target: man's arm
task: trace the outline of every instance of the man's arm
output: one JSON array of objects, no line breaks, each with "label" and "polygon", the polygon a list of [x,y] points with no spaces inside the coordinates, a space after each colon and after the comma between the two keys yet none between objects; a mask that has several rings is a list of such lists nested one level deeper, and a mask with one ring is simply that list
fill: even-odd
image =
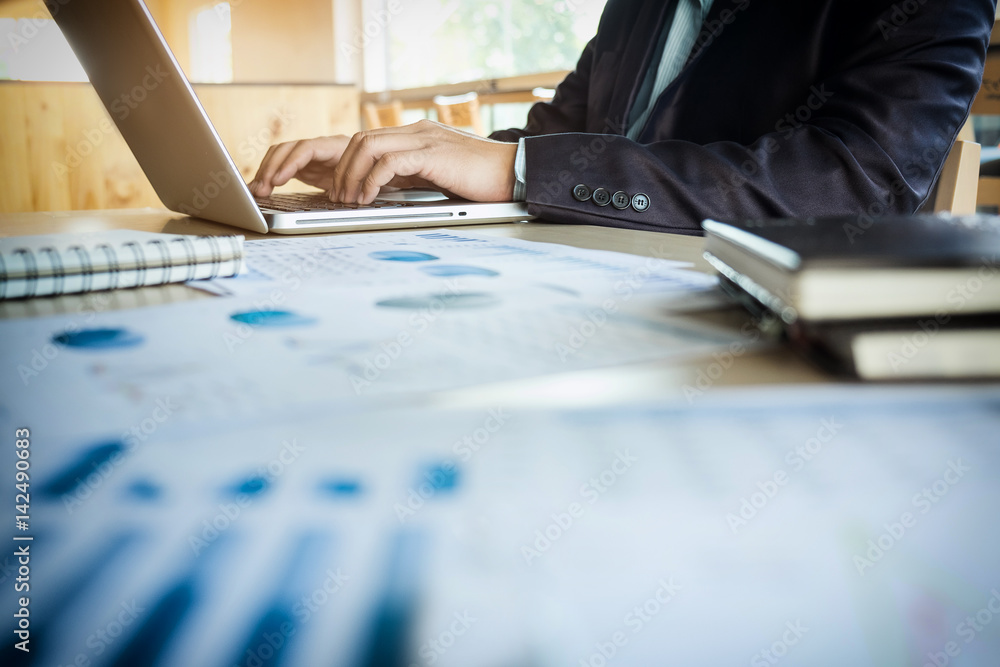
[{"label": "man's arm", "polygon": [[496,132],[486,139],[427,121],[400,128],[387,128],[359,133],[351,137],[324,137],[283,143],[270,147],[249,187],[255,196],[269,196],[275,187],[296,178],[327,191],[333,201],[370,203],[383,185],[398,187],[435,187],[450,194],[476,200],[507,201],[513,196],[515,143],[522,137],[559,132],[584,132],[586,125],[588,91],[594,44],[593,39],[583,51],[576,67],[559,86],[552,102],[533,105],[526,128]]},{"label": "man's arm", "polygon": [[[730,125],[743,114],[768,124],[747,143],[723,140],[695,142],[669,138],[642,144],[617,135],[569,133],[534,134],[547,129],[557,132],[600,123],[586,114],[595,94],[585,75],[593,56],[586,53],[558,105],[539,105],[525,133],[528,211],[547,220],[699,234],[699,222],[707,216],[727,220],[755,217],[896,213],[912,213],[928,194],[978,90],[995,8],[991,0],[929,1],[889,37],[878,26],[891,18],[888,0],[877,6],[829,5],[844,14],[832,47],[844,51],[825,68],[809,63],[819,74],[805,98],[794,102],[809,108],[808,118],[785,121],[764,98],[762,108],[730,109],[725,119]],[[465,198],[485,201],[511,198],[515,146],[476,137],[425,121],[417,125],[356,134],[334,170],[330,192],[333,200],[368,203],[382,185],[431,184]],[[302,141],[293,151],[276,150],[262,163],[256,195],[311,167],[312,144]],[[630,201],[619,209],[613,196],[601,206],[574,186],[628,195]],[[713,118],[713,108],[688,105],[681,110]],[[660,120],[674,118],[679,108],[659,108]],[[741,75],[738,69],[726,71],[729,82],[738,83]],[[827,54],[789,53],[781,57],[823,57]],[[716,81],[687,82],[687,86],[718,86]],[[793,3],[788,11],[819,12]],[[708,53],[739,53],[720,50],[723,38]],[[494,135],[514,140],[519,133]],[[849,49],[840,46],[849,37]]]},{"label": "man's arm", "polygon": [[[852,62],[818,81],[801,104],[810,110],[806,120],[775,118],[773,128],[748,145],[730,140],[699,144],[670,138],[642,145],[618,135],[562,134],[525,138],[527,199],[530,212],[546,220],[698,234],[700,220],[711,217],[726,220],[763,217],[913,213],[926,198],[961,127],[978,89],[994,10],[989,0],[967,0],[953,4],[923,4],[918,15],[897,29],[886,10],[884,25],[864,17]],[[602,205],[577,196],[602,187],[609,196],[621,191],[631,199],[621,210],[601,196]],[[637,208],[632,196],[642,195]],[[887,37],[883,25],[894,27]]]},{"label": "man's arm", "polygon": [[509,201],[513,194],[516,144],[491,140],[428,120],[422,120],[410,125],[360,132],[351,137],[342,136],[324,137],[283,143],[270,147],[249,187],[256,197],[268,197],[275,188],[295,178],[324,189],[332,202],[370,204],[383,186],[403,188],[424,187],[435,188],[452,196],[477,201]]}]

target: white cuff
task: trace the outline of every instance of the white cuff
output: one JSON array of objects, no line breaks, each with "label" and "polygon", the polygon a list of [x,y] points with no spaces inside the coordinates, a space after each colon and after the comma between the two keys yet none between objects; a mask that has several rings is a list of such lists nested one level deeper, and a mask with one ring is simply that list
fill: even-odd
[{"label": "white cuff", "polygon": [[513,201],[526,201],[526,184],[525,180],[526,168],[526,161],[524,143],[525,138],[521,137],[518,142],[518,146],[515,159],[514,169],[515,181],[513,193]]}]

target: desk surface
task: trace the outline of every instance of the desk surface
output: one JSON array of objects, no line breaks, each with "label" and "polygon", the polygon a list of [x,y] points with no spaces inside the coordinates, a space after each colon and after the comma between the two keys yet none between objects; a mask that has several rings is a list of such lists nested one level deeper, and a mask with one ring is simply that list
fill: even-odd
[{"label": "desk surface", "polygon": [[[532,378],[434,394],[425,398],[429,404],[462,407],[483,405],[502,398],[506,405],[559,406],[600,405],[649,397],[682,398],[684,385],[694,386],[709,370],[718,375],[716,361],[710,357],[682,360],[667,360]],[[470,231],[540,242],[560,243],[583,248],[606,250],[691,262],[697,270],[710,271],[701,256],[702,237],[598,227],[531,222],[467,226]],[[126,228],[146,231],[202,235],[239,233],[254,239],[267,236],[158,209],[8,214],[0,217],[0,236],[95,231]],[[712,382],[710,387],[833,382],[831,378],[788,349],[780,348],[741,355]],[[106,310],[211,297],[201,291],[177,284],[113,292]],[[77,311],[88,295],[73,295],[0,303],[0,317],[25,317]],[[713,322],[725,322],[737,330],[746,320],[745,314],[735,310],[712,315]]]},{"label": "desk surface", "polygon": [[[118,394],[107,406],[128,415],[104,415],[102,400],[87,401],[88,418],[62,419],[58,409],[74,400],[49,374],[20,397],[46,404],[27,421],[19,407],[7,412],[9,450],[14,428],[30,426],[31,530],[45,529],[31,547],[31,621],[52,630],[31,646],[51,664],[258,665],[279,654],[283,664],[407,664],[429,646],[453,647],[438,665],[633,665],[670,664],[759,664],[788,650],[791,665],[911,665],[913,656],[956,644],[963,617],[988,613],[996,589],[1000,460],[996,388],[882,392],[852,386],[846,391],[763,391],[762,384],[831,382],[787,349],[739,355],[725,369],[712,357],[621,366],[406,397],[379,395],[377,405],[347,401],[303,411],[215,413],[214,394],[236,393],[235,405],[264,395],[212,381],[179,393],[180,418],[158,431],[172,413],[170,393],[135,392],[131,377],[173,382],[171,347],[153,364],[88,365],[94,385],[106,379]],[[600,228],[529,223],[470,227],[468,231],[699,261],[701,239]],[[232,229],[152,211],[21,216],[0,218],[0,234],[120,228],[230,234]],[[214,298],[181,284],[92,294],[121,308],[173,300]],[[87,295],[0,303],[0,316],[21,317],[71,308]],[[984,633],[965,649],[962,665],[996,665],[1000,638]],[[704,402],[685,410],[682,386],[712,377]],[[89,653],[104,626],[119,628],[122,639]],[[747,316],[734,307],[711,314],[739,329]],[[16,515],[7,530],[28,531],[27,498]],[[10,455],[0,474],[10,480],[20,459]],[[478,622],[460,642],[455,621]],[[88,421],[112,430],[97,440]],[[728,397],[720,387],[753,386]],[[468,407],[453,413],[425,407]]]}]

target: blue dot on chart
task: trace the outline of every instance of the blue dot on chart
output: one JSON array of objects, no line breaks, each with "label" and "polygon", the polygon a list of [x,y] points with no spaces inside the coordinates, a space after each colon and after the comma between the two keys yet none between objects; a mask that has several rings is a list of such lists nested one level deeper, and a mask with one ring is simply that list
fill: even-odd
[{"label": "blue dot on chart", "polygon": [[52,341],[57,344],[67,347],[78,349],[104,350],[109,349],[122,349],[137,346],[144,342],[143,336],[122,328],[99,328],[68,332],[64,332],[53,336]]},{"label": "blue dot on chart", "polygon": [[442,277],[474,276],[491,277],[499,276],[499,272],[489,269],[471,266],[453,265],[444,265],[438,264],[421,267],[421,271],[433,276]]},{"label": "blue dot on chart", "polygon": [[234,495],[240,495],[255,496],[263,494],[268,488],[268,482],[264,477],[255,475],[239,482],[230,487],[229,491]]},{"label": "blue dot on chart", "polygon": [[288,311],[280,310],[251,310],[234,313],[230,317],[233,321],[253,326],[270,327],[286,327],[311,325],[316,323],[316,319]]},{"label": "blue dot on chart", "polygon": [[492,294],[479,292],[470,292],[468,293],[443,293],[418,296],[398,297],[383,300],[375,303],[378,307],[414,310],[428,310],[441,309],[445,311],[452,309],[470,309],[492,307],[501,303],[501,299],[497,296]]},{"label": "blue dot on chart", "polygon": [[359,480],[351,478],[336,478],[322,481],[319,486],[319,490],[325,494],[337,498],[357,497],[363,492],[363,488]]},{"label": "blue dot on chart", "polygon": [[429,483],[435,492],[447,492],[454,491],[458,485],[459,479],[459,474],[457,468],[451,463],[445,464],[436,464],[427,466],[419,482],[420,484]]},{"label": "blue dot on chart", "polygon": [[537,286],[546,289],[571,296],[578,297],[580,296],[580,292],[567,287],[545,283],[537,283]]},{"label": "blue dot on chart", "polygon": [[75,459],[71,461],[52,479],[41,486],[41,491],[44,495],[54,498],[60,498],[77,490],[80,486],[85,485],[85,480],[91,475],[96,474],[97,478],[101,478],[102,472],[113,468],[116,461],[115,457],[124,454],[125,446],[119,439],[98,443],[83,452]]},{"label": "blue dot on chart", "polygon": [[154,483],[148,480],[138,480],[130,484],[126,489],[127,495],[135,499],[146,501],[154,501],[159,499],[162,494],[162,489]]},{"label": "blue dot on chart", "polygon": [[437,257],[423,252],[399,250],[388,250],[386,251],[378,251],[368,254],[373,259],[386,261],[409,262],[419,262],[437,260]]}]

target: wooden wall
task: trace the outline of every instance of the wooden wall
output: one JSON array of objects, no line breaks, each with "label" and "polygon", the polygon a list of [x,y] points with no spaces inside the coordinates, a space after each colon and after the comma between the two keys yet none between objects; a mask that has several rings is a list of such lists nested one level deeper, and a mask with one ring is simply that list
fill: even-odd
[{"label": "wooden wall", "polygon": [[336,78],[333,4],[332,0],[302,0],[275,2],[256,0],[231,0],[233,69],[233,81],[241,83],[275,82],[290,83],[334,82]]},{"label": "wooden wall", "polygon": [[[342,0],[229,0],[232,15],[233,83],[332,83],[337,81],[338,66],[335,46],[334,3]],[[214,4],[212,0],[144,0],[147,6],[183,70],[190,76],[190,23],[195,12]],[[21,18],[49,15],[42,0],[0,0],[0,17]],[[353,73],[342,66],[341,70],[350,78],[341,81],[353,81]]]},{"label": "wooden wall", "polygon": [[[83,83],[44,83],[0,81],[0,213],[162,206],[90,84]],[[332,85],[194,85],[195,90],[235,162],[247,179],[253,175],[269,144],[306,137],[355,132],[359,129],[359,94],[353,87]]]}]

